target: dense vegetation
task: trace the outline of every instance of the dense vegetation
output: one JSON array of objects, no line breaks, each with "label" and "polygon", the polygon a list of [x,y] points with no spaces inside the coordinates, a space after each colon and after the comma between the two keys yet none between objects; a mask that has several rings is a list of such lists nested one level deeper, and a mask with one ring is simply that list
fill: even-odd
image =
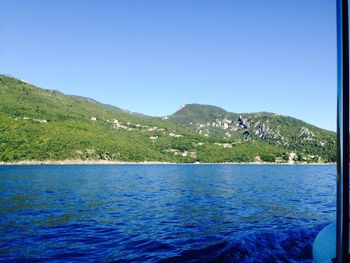
[{"label": "dense vegetation", "polygon": [[217,138],[225,138],[229,141],[238,142],[264,142],[274,146],[279,146],[294,152],[296,161],[319,162],[334,162],[336,159],[336,134],[330,131],[324,130],[294,118],[267,112],[249,113],[231,113],[215,106],[194,104],[190,104],[184,106],[177,112],[167,117],[168,120],[181,126],[190,128],[200,134],[205,136]]},{"label": "dense vegetation", "polygon": [[[99,103],[91,99],[75,96],[69,96],[57,91],[41,89],[12,77],[0,75],[0,162],[13,162],[27,160],[106,160],[139,162],[144,161],[183,162],[189,163],[196,162],[249,162],[259,160],[269,162],[286,162],[290,156],[291,151],[296,152],[295,158],[300,161],[314,162],[319,161],[327,162],[335,160],[335,134],[331,132],[322,130],[292,118],[266,113],[259,113],[258,117],[251,114],[244,117],[245,123],[256,123],[259,118],[270,121],[271,127],[278,127],[280,133],[288,139],[288,144],[279,142],[280,138],[275,139],[266,135],[261,138],[253,132],[252,124],[248,127],[232,131],[230,136],[225,135],[241,115],[229,113],[217,107],[194,105],[188,106],[168,118],[168,120],[131,113],[112,106]],[[228,129],[220,127],[211,127],[209,133],[204,134],[198,130],[198,123],[214,122],[221,118],[231,118],[232,122]],[[247,136],[247,129],[252,133]]]}]

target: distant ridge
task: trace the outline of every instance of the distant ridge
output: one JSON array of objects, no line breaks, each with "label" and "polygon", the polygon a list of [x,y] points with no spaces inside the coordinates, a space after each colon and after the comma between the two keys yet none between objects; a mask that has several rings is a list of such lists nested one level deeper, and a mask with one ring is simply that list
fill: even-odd
[{"label": "distant ridge", "polygon": [[63,160],[90,160],[141,162],[146,161],[186,163],[247,162],[297,163],[310,162],[335,162],[335,132],[324,130],[294,118],[273,113],[264,112],[252,113],[231,113],[217,106],[196,104],[186,104],[174,114],[160,118],[130,112],[111,105],[102,103],[90,98],[73,95],[67,95],[55,90],[42,89],[10,75],[0,74],[0,83],[0,162]]},{"label": "distant ridge", "polygon": [[[43,89],[54,93],[58,93],[64,95],[74,97],[78,99],[80,99],[87,102],[103,106],[107,108],[113,109],[115,110],[127,112],[131,114],[140,115],[140,116],[149,117],[149,116],[139,113],[133,112],[126,110],[120,108],[109,104],[102,103],[92,98],[76,95],[74,95],[66,94],[58,90],[50,89]],[[20,81],[30,85],[34,86],[34,85],[27,81],[14,76],[9,74],[0,74],[0,77],[6,77]]]}]

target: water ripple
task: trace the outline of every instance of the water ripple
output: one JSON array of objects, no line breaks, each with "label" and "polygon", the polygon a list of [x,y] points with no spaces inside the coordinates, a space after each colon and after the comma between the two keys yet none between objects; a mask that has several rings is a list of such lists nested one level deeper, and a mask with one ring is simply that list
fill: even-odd
[{"label": "water ripple", "polygon": [[263,262],[311,262],[311,244],[316,234],[324,224],[335,220],[335,166],[209,165],[101,165],[93,166],[0,166],[0,261],[5,262],[76,262]]}]

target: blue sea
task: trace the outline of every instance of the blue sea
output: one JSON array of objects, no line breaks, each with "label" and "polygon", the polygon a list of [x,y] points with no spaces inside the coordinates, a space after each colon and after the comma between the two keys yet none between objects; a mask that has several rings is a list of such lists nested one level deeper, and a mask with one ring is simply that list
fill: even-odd
[{"label": "blue sea", "polygon": [[312,243],[319,230],[327,224],[335,221],[336,187],[335,166],[300,165],[74,165],[70,166],[0,166],[0,262],[312,262]]}]

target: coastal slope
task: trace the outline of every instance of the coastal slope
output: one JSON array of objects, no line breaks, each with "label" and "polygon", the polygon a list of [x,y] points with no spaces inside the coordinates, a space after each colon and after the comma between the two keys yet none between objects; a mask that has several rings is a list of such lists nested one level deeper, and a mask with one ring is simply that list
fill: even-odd
[{"label": "coastal slope", "polygon": [[226,138],[235,141],[265,142],[271,145],[280,146],[287,148],[298,153],[299,160],[303,160],[323,158],[334,161],[335,157],[336,138],[334,132],[322,129],[295,118],[274,113],[265,112],[249,113],[232,113],[216,106],[196,104],[183,105],[176,113],[166,117],[166,119],[178,125],[189,128],[201,135],[209,137]]},{"label": "coastal slope", "polygon": [[185,105],[180,111],[163,118],[153,117],[131,112],[84,97],[67,95],[55,90],[43,89],[21,80],[7,75],[0,75],[0,162],[77,160],[82,161],[159,162],[188,163],[247,162],[335,162],[335,133],[317,128],[299,120],[271,113],[260,113],[242,114],[230,113],[218,107],[198,104]]}]

